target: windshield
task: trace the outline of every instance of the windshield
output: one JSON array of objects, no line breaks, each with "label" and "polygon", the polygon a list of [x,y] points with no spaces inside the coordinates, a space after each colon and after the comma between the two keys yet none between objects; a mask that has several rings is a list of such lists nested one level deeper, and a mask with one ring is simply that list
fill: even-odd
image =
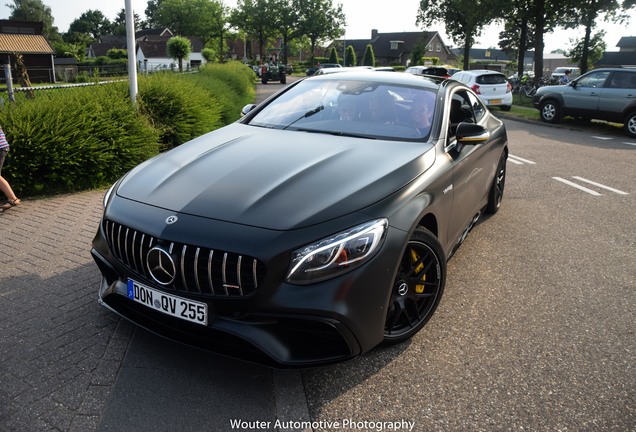
[{"label": "windshield", "polygon": [[428,137],[435,108],[435,93],[427,88],[410,87],[359,80],[318,80],[306,79],[270,103],[249,121],[250,125],[277,129],[292,130],[376,139],[420,140]]}]

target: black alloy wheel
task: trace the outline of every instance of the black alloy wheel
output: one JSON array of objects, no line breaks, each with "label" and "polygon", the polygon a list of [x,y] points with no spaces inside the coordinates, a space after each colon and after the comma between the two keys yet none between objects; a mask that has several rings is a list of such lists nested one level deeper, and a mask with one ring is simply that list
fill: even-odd
[{"label": "black alloy wheel", "polygon": [[501,156],[497,168],[497,170],[490,189],[488,203],[486,208],[486,212],[492,214],[496,213],[499,209],[503,198],[506,175],[506,169],[507,153],[504,151]]},{"label": "black alloy wheel", "polygon": [[399,343],[412,337],[423,327],[433,314],[437,307],[442,296],[444,288],[446,271],[446,262],[442,248],[437,239],[431,232],[419,226],[414,232],[406,247],[405,251],[401,259],[395,281],[393,286],[385,324],[384,337],[384,343]]}]

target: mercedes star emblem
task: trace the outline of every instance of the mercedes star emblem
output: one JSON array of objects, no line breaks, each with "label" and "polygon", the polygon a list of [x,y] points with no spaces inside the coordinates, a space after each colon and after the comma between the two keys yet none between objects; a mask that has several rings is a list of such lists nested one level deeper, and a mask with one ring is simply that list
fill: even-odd
[{"label": "mercedes star emblem", "polygon": [[147,266],[151,276],[158,283],[165,286],[174,282],[176,275],[176,266],[174,261],[170,254],[161,247],[155,246],[147,254]]}]

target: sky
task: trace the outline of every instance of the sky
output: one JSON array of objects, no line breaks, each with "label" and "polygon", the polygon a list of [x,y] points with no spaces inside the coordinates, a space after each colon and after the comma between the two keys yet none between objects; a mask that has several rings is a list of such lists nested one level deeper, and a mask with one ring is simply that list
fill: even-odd
[{"label": "sky", "polygon": [[[376,29],[381,33],[421,31],[425,29],[415,24],[419,4],[419,0],[395,0],[391,2],[376,2],[374,6],[370,0],[333,0],[334,4],[342,4],[347,20],[345,39],[370,39],[372,29]],[[125,0],[80,0],[72,3],[67,0],[43,0],[43,3],[51,8],[54,24],[62,32],[66,32],[71,22],[88,10],[99,10],[109,19],[114,19],[119,11],[125,7]],[[608,51],[618,51],[616,45],[622,36],[636,36],[636,9],[630,13],[631,19],[628,26],[613,25],[601,22],[597,27],[605,29],[607,33],[605,39]],[[583,34],[582,30],[558,30],[544,37],[546,53],[559,49],[570,49],[573,44],[569,40],[581,38]],[[473,48],[490,48],[497,47],[499,27],[493,25],[486,28]],[[143,18],[147,0],[131,0],[134,12]],[[453,46],[454,42],[447,37],[443,25],[429,27],[426,30],[439,32],[447,46]],[[0,19],[9,18],[10,10],[6,5],[10,0],[1,0]],[[223,0],[228,7],[236,6],[236,0]]]}]

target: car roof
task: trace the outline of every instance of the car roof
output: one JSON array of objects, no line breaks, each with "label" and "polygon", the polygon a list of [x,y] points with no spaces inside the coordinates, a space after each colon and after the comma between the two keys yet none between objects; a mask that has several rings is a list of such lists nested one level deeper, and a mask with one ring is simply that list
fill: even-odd
[{"label": "car roof", "polygon": [[482,70],[464,70],[460,72],[476,75],[491,74],[495,74],[504,75],[501,72],[492,70],[484,69],[480,69]]},{"label": "car roof", "polygon": [[318,75],[323,75],[337,73],[356,71],[374,71],[371,69],[362,68],[354,67],[328,67],[326,68],[321,68],[316,71],[317,76]]},{"label": "car roof", "polygon": [[636,72],[636,68],[626,67],[604,67],[602,68],[598,68],[590,70],[587,72],[602,71],[619,71]]}]

